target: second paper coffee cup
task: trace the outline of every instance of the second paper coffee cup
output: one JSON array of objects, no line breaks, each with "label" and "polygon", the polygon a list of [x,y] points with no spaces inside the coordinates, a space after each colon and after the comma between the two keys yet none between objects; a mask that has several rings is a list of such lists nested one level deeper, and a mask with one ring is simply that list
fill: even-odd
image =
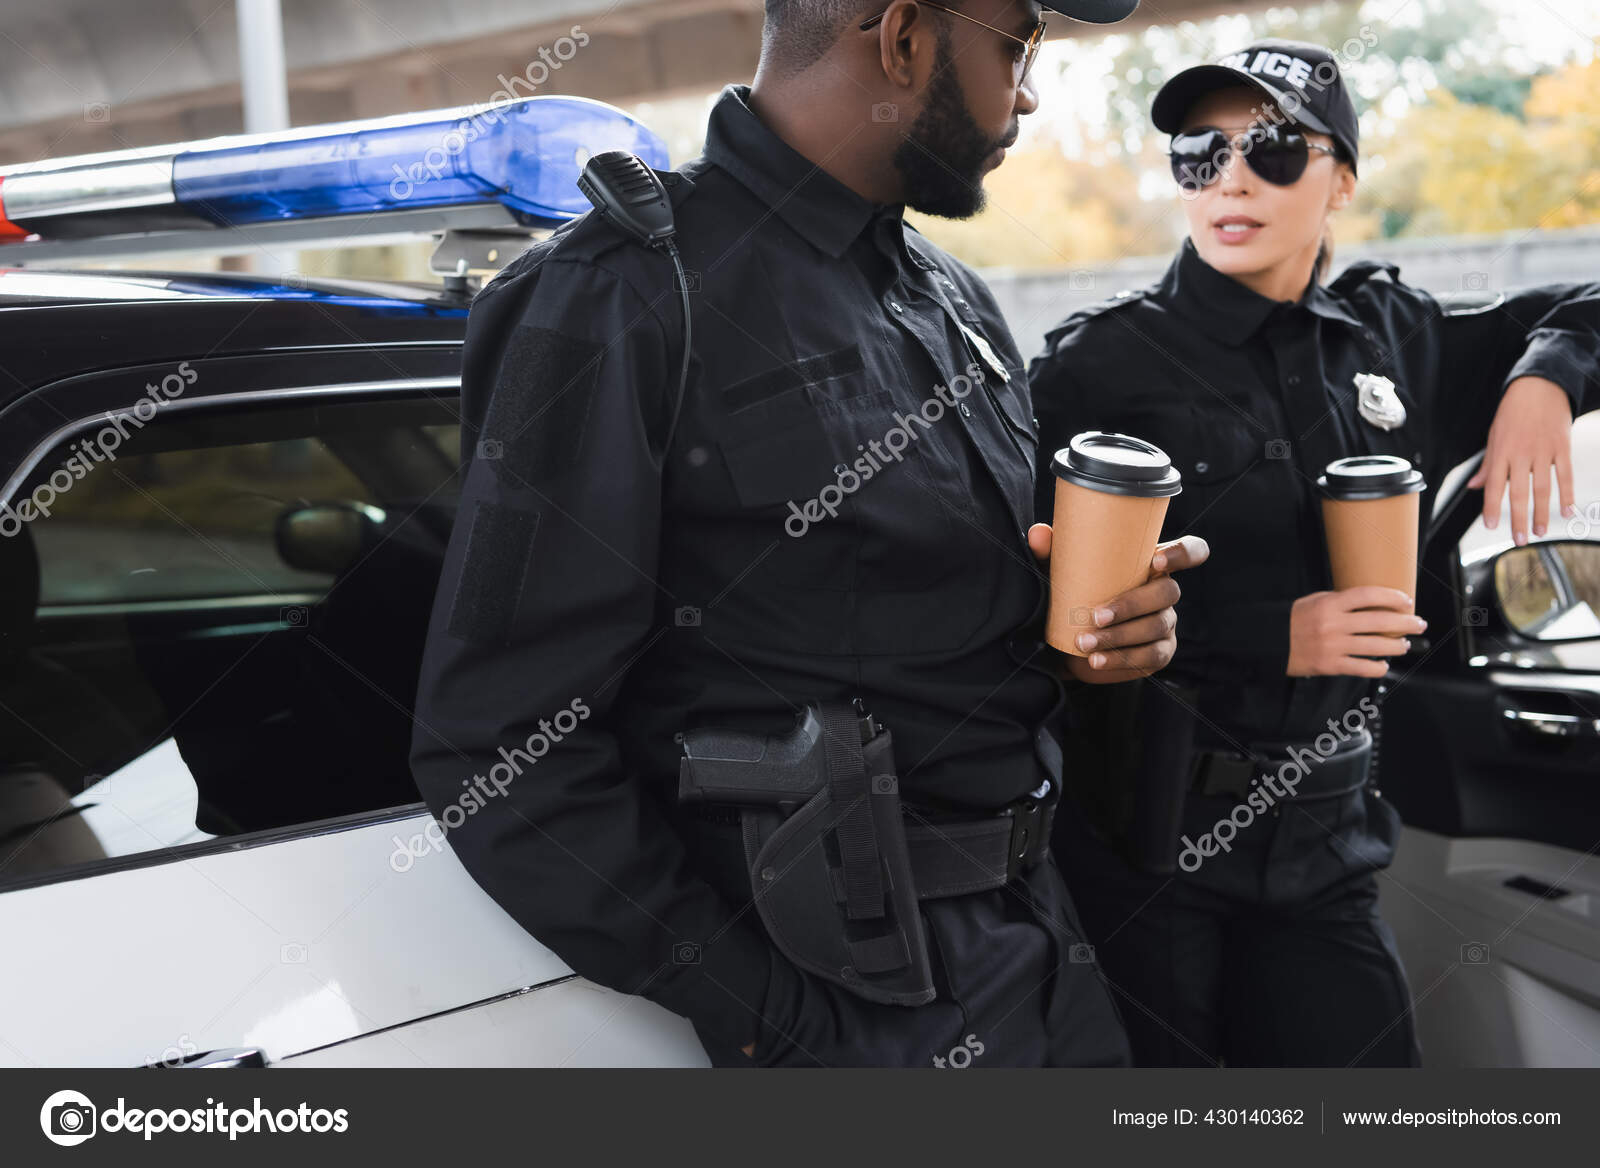
[{"label": "second paper coffee cup", "polygon": [[1166,453],[1153,444],[1128,435],[1093,431],[1079,434],[1054,455],[1052,466],[1057,478],[1050,563],[1051,591],[1045,638],[1049,645],[1075,656],[1089,655],[1075,644],[1078,634],[1094,630],[1093,609],[1118,595],[1146,582],[1170,497],[1181,492],[1181,477]]},{"label": "second paper coffee cup", "polygon": [[1363,455],[1332,461],[1318,480],[1334,589],[1376,585],[1396,589],[1414,597],[1416,588],[1421,493],[1427,487],[1423,475],[1404,458],[1387,455]]}]

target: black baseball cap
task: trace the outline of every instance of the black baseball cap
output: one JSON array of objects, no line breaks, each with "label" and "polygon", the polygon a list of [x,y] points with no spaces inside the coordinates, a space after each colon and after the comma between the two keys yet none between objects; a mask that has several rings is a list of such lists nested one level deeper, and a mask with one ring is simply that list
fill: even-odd
[{"label": "black baseball cap", "polygon": [[1188,110],[1199,98],[1218,89],[1244,84],[1268,96],[1292,123],[1331,136],[1353,169],[1358,159],[1359,127],[1355,108],[1334,55],[1325,47],[1303,42],[1266,39],[1222,58],[1218,63],[1191,67],[1168,80],[1157,94],[1152,105],[1152,122],[1158,130],[1171,134],[1179,133]]},{"label": "black baseball cap", "polygon": [[1138,0],[1040,0],[1042,7],[1055,11],[1073,19],[1089,23],[1104,24],[1115,23],[1131,15],[1138,6]]}]

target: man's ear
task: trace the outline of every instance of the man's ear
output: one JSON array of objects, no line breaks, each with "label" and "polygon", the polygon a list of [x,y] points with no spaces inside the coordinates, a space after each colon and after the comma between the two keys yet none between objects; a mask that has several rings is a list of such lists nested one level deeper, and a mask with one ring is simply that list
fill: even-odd
[{"label": "man's ear", "polygon": [[878,28],[881,66],[887,80],[896,87],[911,88],[917,84],[917,65],[932,53],[933,33],[930,15],[912,0],[892,0]]}]

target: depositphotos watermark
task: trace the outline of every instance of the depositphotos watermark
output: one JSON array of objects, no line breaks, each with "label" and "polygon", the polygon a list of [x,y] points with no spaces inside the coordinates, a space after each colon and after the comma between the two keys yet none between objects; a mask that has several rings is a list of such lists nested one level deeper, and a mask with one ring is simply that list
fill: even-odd
[{"label": "depositphotos watermark", "polygon": [[1337,753],[1340,746],[1362,731],[1369,720],[1378,716],[1379,711],[1370,697],[1363,697],[1356,708],[1348,711],[1338,721],[1330,718],[1327,723],[1330,732],[1317,736],[1309,750],[1299,746],[1290,750],[1290,760],[1281,765],[1275,774],[1259,776],[1251,781],[1253,790],[1225,817],[1217,821],[1211,830],[1194,842],[1186,834],[1180,838],[1184,846],[1178,857],[1179,867],[1186,873],[1196,872],[1206,859],[1220,852],[1231,852],[1231,846],[1238,833],[1249,828],[1257,817],[1273,809],[1279,800],[1294,797],[1298,787],[1315,767]]},{"label": "depositphotos watermark", "polygon": [[986,1047],[977,1037],[975,1033],[970,1033],[959,1043],[950,1049],[946,1054],[932,1056],[933,1067],[940,1069],[965,1069],[971,1066],[974,1060],[984,1054]]},{"label": "depositphotos watermark", "polygon": [[499,748],[500,761],[489,768],[488,776],[477,775],[461,781],[464,791],[425,827],[405,841],[398,835],[391,836],[396,847],[389,860],[392,870],[401,873],[408,871],[420,856],[443,850],[447,832],[459,827],[497,795],[503,796],[514,779],[522,774],[523,764],[533,765],[591,714],[583,699],[575,699],[551,719],[539,719],[537,730],[528,736],[521,748]]},{"label": "depositphotos watermark", "polygon": [[912,424],[919,424],[924,431],[942,419],[947,408],[955,408],[984,378],[982,366],[975,363],[967,365],[965,373],[953,377],[949,386],[938,385],[913,413],[893,414],[896,424],[880,438],[856,446],[863,453],[850,464],[841,463],[836,469],[836,481],[823,487],[819,494],[802,505],[793,500],[787,501],[790,512],[784,523],[785,532],[794,538],[803,537],[813,524],[836,517],[843,502],[858,491],[891,462],[900,463],[911,443],[921,437]]},{"label": "depositphotos watermark", "polygon": [[1587,541],[1594,533],[1600,532],[1600,501],[1590,501],[1568,518],[1567,533],[1570,538]]},{"label": "depositphotos watermark", "polygon": [[[438,144],[430,148],[419,160],[404,168],[398,163],[391,164],[395,174],[389,186],[390,197],[397,201],[409,200],[417,187],[438,179],[448,170],[450,161],[483,135],[487,126],[497,125],[504,120],[506,105],[534,95],[539,88],[549,80],[552,72],[574,57],[578,49],[590,43],[590,36],[575,24],[568,34],[557,38],[553,45],[539,47],[537,60],[531,61],[522,73],[508,78],[502,73],[495,79],[502,85],[478,111],[461,121],[443,134]],[[526,88],[526,93],[519,92],[519,88]]]},{"label": "depositphotos watermark", "polygon": [[24,524],[40,517],[48,517],[58,498],[66,493],[99,463],[114,461],[116,451],[129,436],[127,427],[131,425],[138,430],[155,417],[159,409],[178,397],[199,378],[196,372],[186,360],[179,364],[175,372],[167,374],[159,384],[147,383],[146,392],[130,410],[108,415],[107,424],[91,438],[79,440],[59,467],[13,509],[9,503],[0,504],[0,535],[9,538],[19,534]]},{"label": "depositphotos watermark", "polygon": [[268,1109],[257,1096],[248,1107],[234,1107],[208,1096],[204,1108],[129,1108],[124,1097],[119,1095],[114,1106],[99,1109],[85,1094],[71,1090],[60,1090],[50,1095],[41,1107],[40,1122],[45,1137],[58,1146],[76,1146],[98,1135],[121,1133],[140,1135],[146,1142],[163,1133],[226,1134],[231,1142],[243,1135],[305,1133],[343,1133],[349,1130],[348,1109],[313,1108],[304,1101],[294,1108]]}]

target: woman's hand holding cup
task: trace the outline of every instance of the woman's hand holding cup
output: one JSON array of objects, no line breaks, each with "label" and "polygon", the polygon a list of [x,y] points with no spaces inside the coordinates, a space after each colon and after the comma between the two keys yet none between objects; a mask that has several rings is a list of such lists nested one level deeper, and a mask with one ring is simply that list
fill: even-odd
[{"label": "woman's hand holding cup", "polygon": [[1336,591],[1317,592],[1297,599],[1291,608],[1289,657],[1286,672],[1288,676],[1346,675],[1381,679],[1389,669],[1386,657],[1403,655],[1411,649],[1406,637],[1423,633],[1428,622],[1415,615],[1413,598],[1399,590],[1378,586],[1359,586]]}]

